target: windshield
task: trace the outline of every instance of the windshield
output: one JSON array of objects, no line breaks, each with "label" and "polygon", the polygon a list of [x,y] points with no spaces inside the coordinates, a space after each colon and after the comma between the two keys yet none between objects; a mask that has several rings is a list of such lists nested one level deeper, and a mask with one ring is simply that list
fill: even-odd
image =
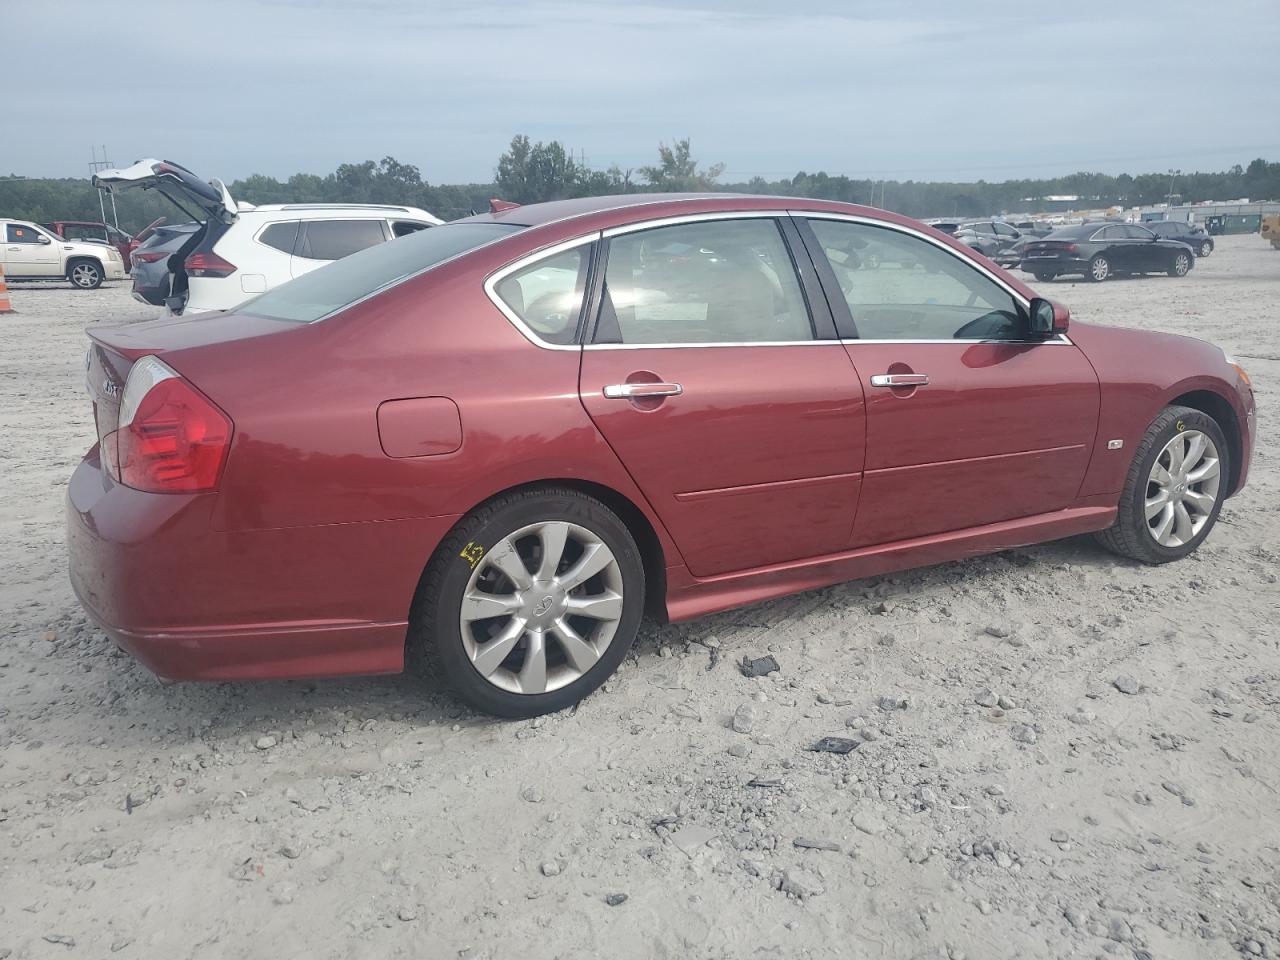
[{"label": "windshield", "polygon": [[496,223],[445,224],[363,250],[285,283],[242,305],[238,312],[274,319],[302,322],[314,322],[372,294],[463,253],[512,234],[523,227]]}]

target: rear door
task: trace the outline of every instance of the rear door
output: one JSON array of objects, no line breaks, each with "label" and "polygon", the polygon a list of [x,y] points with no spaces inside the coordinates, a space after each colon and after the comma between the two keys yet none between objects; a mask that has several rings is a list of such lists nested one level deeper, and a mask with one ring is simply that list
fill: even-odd
[{"label": "rear door", "polygon": [[674,538],[692,574],[701,577],[839,551],[847,545],[857,502],[865,436],[862,389],[841,346],[803,250],[794,259],[788,217],[748,214],[691,218],[606,232],[603,273],[592,337],[582,354],[580,400]]},{"label": "rear door", "polygon": [[[870,220],[809,217],[804,230],[836,313],[836,321],[866,394],[867,448],[860,501],[851,546],[871,545],[963,529],[1060,509],[1074,502],[1092,451],[1100,402],[1098,380],[1085,356],[1064,337],[1036,341],[1028,336],[1025,304],[985,269],[919,233]],[[889,271],[839,265],[841,250],[869,239],[905,250],[923,269]]]},{"label": "rear door", "polygon": [[301,228],[290,264],[291,276],[296,277],[329,263],[371,246],[386,242],[390,237],[386,220],[366,218],[362,219],[318,219],[301,221]]},{"label": "rear door", "polygon": [[1134,269],[1139,272],[1157,272],[1167,268],[1166,259],[1169,255],[1167,248],[1157,242],[1157,237],[1152,231],[1137,225],[1125,225],[1123,229],[1131,246]]}]

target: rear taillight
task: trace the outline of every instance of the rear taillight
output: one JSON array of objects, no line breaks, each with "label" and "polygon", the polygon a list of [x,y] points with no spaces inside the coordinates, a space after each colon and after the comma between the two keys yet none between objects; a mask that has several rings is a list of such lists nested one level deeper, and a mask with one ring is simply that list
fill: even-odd
[{"label": "rear taillight", "polygon": [[233,426],[228,416],[179,374],[154,356],[145,356],[132,366],[121,400],[119,427],[103,441],[108,467],[119,482],[139,490],[160,493],[195,493],[216,490],[229,449]]},{"label": "rear taillight", "polygon": [[167,254],[163,252],[145,251],[136,251],[131,254],[131,259],[137,261],[147,263],[153,263],[165,258]]},{"label": "rear taillight", "polygon": [[197,252],[188,256],[184,263],[185,272],[191,277],[212,278],[225,278],[236,271],[236,266],[213,252]]}]

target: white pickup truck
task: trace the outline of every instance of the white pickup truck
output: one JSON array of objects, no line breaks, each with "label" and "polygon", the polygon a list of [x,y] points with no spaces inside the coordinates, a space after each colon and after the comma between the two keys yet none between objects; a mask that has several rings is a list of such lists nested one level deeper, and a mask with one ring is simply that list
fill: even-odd
[{"label": "white pickup truck", "polygon": [[0,260],[6,280],[68,280],[78,289],[94,290],[106,280],[119,280],[125,277],[123,261],[119,252],[113,247],[103,244],[79,241],[68,241],[31,222],[0,219]]}]

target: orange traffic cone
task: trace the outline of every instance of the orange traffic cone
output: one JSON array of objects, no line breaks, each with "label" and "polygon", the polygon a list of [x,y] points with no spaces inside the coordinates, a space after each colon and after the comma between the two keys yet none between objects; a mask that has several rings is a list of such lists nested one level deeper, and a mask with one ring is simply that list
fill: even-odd
[{"label": "orange traffic cone", "polygon": [[16,313],[11,304],[4,278],[3,266],[0,266],[0,314]]}]

